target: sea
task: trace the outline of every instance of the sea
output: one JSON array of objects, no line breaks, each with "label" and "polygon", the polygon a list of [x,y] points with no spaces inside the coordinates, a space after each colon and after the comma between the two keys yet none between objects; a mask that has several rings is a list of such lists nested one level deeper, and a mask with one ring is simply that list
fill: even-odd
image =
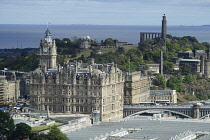
[{"label": "sea", "polygon": [[[140,40],[140,32],[161,32],[161,26],[157,26],[147,25],[148,26],[140,25],[49,25],[48,27],[50,31],[53,38],[63,39],[64,38],[69,38],[72,40],[84,36],[90,36],[91,39],[95,39],[99,42],[107,38],[111,38],[116,39],[122,42],[126,42],[130,44],[138,44]],[[5,24],[0,24],[0,49],[5,49],[5,48],[9,49],[14,48],[38,48],[40,43],[40,39],[44,39],[44,34],[47,28],[47,25],[37,25]],[[210,42],[210,25],[204,25],[202,26],[167,26],[167,33],[177,37],[189,36],[193,36],[197,38],[199,42]]]}]

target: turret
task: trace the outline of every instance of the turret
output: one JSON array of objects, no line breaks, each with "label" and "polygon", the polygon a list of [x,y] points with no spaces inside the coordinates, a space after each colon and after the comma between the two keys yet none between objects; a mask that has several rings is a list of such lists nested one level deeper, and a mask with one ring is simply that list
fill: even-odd
[{"label": "turret", "polygon": [[48,27],[45,33],[45,39],[44,40],[48,42],[52,42],[51,35],[50,31],[48,29]]}]

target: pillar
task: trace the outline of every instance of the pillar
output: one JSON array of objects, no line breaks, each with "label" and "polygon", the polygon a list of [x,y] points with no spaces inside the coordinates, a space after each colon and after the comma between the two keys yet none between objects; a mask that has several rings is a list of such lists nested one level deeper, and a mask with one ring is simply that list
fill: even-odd
[{"label": "pillar", "polygon": [[201,74],[204,74],[204,57],[202,56],[200,56],[200,61],[201,59],[200,64],[200,70]]},{"label": "pillar", "polygon": [[163,75],[163,52],[161,48],[160,53],[160,58],[159,71],[160,74]]},{"label": "pillar", "polygon": [[196,104],[194,104],[192,108],[192,117],[195,119],[199,119],[200,117],[200,105]]},{"label": "pillar", "polygon": [[144,34],[142,33],[140,33],[140,42],[143,42],[144,40]]}]

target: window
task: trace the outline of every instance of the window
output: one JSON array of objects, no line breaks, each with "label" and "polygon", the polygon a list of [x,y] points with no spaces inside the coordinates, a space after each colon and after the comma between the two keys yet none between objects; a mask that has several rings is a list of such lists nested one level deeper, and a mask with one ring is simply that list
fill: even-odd
[{"label": "window", "polygon": [[97,102],[96,101],[94,98],[92,101],[93,104]]},{"label": "window", "polygon": [[80,112],[83,112],[83,106],[80,106]]},{"label": "window", "polygon": [[84,109],[85,112],[87,112],[87,106],[85,106]]},{"label": "window", "polygon": [[76,106],[76,111],[79,112],[79,106]]},{"label": "window", "polygon": [[115,108],[114,104],[112,104],[112,110],[116,109]]},{"label": "window", "polygon": [[45,105],[45,111],[47,111],[47,105]]}]

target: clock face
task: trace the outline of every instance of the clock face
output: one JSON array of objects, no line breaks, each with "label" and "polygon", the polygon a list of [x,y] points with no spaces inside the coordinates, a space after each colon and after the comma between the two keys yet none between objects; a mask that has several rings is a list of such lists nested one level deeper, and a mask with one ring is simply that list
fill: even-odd
[{"label": "clock face", "polygon": [[48,52],[48,48],[43,48],[43,50],[44,52]]}]

